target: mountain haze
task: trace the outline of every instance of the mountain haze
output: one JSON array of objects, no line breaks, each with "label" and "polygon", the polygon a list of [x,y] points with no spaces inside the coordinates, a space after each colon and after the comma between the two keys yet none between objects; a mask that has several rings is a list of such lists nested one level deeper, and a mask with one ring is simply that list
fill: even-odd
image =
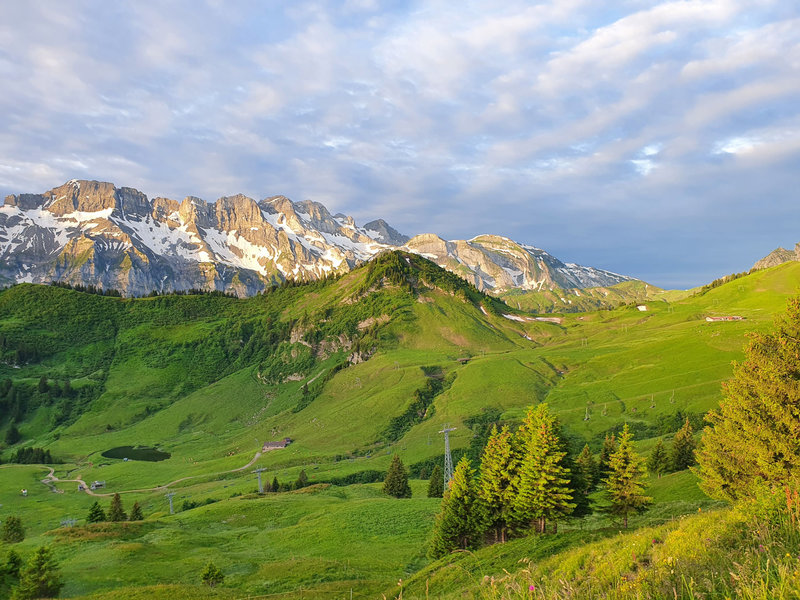
[{"label": "mountain haze", "polygon": [[317,280],[331,274],[348,272],[382,251],[401,248],[424,256],[474,284],[478,289],[499,293],[511,289],[534,290],[614,285],[632,278],[606,271],[562,262],[544,251],[499,236],[483,235],[468,241],[446,241],[431,233],[409,239],[380,218],[359,228],[351,216],[331,214],[322,204],[310,201],[294,202],[281,195],[257,201],[241,194],[223,197],[211,203],[190,195],[180,201],[162,197],[150,199],[138,190],[97,181],[73,180],[42,194],[9,195],[0,209],[0,281],[42,283],[57,281],[117,290],[128,296],[187,289],[220,290],[247,297],[286,279]]}]

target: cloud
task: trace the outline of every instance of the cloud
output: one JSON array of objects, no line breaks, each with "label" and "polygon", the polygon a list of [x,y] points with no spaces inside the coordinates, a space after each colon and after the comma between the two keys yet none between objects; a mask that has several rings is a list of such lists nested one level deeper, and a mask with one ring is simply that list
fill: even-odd
[{"label": "cloud", "polygon": [[579,0],[541,2],[387,3],[353,0],[342,3],[176,1],[165,5],[104,3],[97,0],[73,0],[62,4],[4,3],[0,7],[0,193],[43,191],[73,177],[105,179],[139,188],[151,195],[216,197],[241,192],[257,198],[281,193],[296,199],[312,198],[364,222],[381,216],[409,235],[429,230],[450,238],[468,238],[488,230],[543,247],[561,258],[640,276],[660,285],[689,285],[745,268],[774,246],[794,244],[800,230],[795,196],[800,147],[800,7],[777,0],[701,0],[601,3]]}]

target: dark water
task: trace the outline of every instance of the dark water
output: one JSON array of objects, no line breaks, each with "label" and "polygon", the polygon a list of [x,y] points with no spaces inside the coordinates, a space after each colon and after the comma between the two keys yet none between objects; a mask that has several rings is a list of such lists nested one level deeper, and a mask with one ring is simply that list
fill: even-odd
[{"label": "dark water", "polygon": [[102,456],[107,458],[124,459],[155,462],[167,459],[171,457],[170,453],[164,452],[152,447],[140,446],[133,447],[131,446],[120,446],[108,450],[102,453]]}]

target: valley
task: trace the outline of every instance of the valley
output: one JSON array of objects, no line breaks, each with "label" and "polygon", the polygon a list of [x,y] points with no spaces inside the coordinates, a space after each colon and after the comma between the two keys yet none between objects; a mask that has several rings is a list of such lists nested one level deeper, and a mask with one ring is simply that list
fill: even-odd
[{"label": "valley", "polygon": [[[620,531],[599,513],[561,523],[558,535],[526,537],[478,551],[471,567],[461,554],[431,562],[425,548],[441,500],[425,497],[430,465],[443,460],[442,427],[456,427],[450,438],[455,457],[472,452],[485,441],[480,419],[491,412],[498,423],[518,424],[529,406],[545,401],[557,415],[572,446],[600,451],[605,435],[628,423],[635,435],[637,452],[647,455],[660,437],[668,441],[687,416],[696,423],[720,401],[720,384],[732,375],[731,362],[742,358],[747,332],[767,330],[800,285],[800,263],[790,262],[752,273],[697,294],[641,290],[623,305],[590,312],[559,312],[560,322],[528,320],[530,306],[505,296],[508,306],[416,254],[393,251],[349,272],[300,285],[288,282],[266,292],[242,299],[211,293],[120,299],[47,285],[19,284],[0,292],[0,378],[12,382],[1,399],[0,435],[18,427],[20,440],[5,445],[2,460],[21,447],[46,447],[55,459],[55,493],[40,482],[50,469],[39,465],[0,464],[0,519],[19,514],[27,530],[21,553],[46,543],[54,549],[66,581],[62,597],[113,598],[245,597],[368,598],[398,594],[397,580],[410,580],[405,597],[425,597],[426,581],[440,598],[475,586],[483,576],[518,570],[521,558],[544,559],[552,553],[614,536]],[[721,506],[698,489],[694,473],[682,471],[648,480],[654,508],[632,520],[632,527],[674,527],[676,517]],[[146,518],[142,522],[84,525],[85,516],[96,499],[106,506],[112,494],[120,492],[126,509],[138,501]],[[381,481],[394,453],[410,468],[413,498],[397,500],[381,493]],[[156,462],[102,456],[108,450],[123,446],[153,448],[170,455]],[[265,479],[291,485],[304,471],[308,487],[258,495],[255,468],[264,469]],[[211,559],[225,574],[225,585],[212,589],[200,585],[199,574]],[[442,382],[421,410],[409,405],[433,378]],[[93,495],[77,491],[76,480],[106,482]],[[263,443],[291,437],[288,446],[262,453]],[[744,320],[709,322],[706,317],[732,315]],[[175,514],[170,514],[167,493],[174,493]],[[75,528],[60,525],[66,519],[78,519]]]}]

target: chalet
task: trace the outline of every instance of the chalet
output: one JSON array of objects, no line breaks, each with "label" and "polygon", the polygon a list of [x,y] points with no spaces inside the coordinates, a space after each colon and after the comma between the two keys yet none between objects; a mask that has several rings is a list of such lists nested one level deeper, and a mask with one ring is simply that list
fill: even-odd
[{"label": "chalet", "polygon": [[267,451],[275,449],[281,449],[286,447],[292,442],[292,438],[287,437],[282,440],[276,441],[271,441],[265,442],[262,448],[262,451]]},{"label": "chalet", "polygon": [[710,316],[706,316],[706,322],[736,321],[741,321],[745,320],[745,317],[739,316],[718,316],[714,317]]},{"label": "chalet", "polygon": [[641,312],[645,312],[649,310],[648,309],[647,305],[637,305],[637,310]]}]

